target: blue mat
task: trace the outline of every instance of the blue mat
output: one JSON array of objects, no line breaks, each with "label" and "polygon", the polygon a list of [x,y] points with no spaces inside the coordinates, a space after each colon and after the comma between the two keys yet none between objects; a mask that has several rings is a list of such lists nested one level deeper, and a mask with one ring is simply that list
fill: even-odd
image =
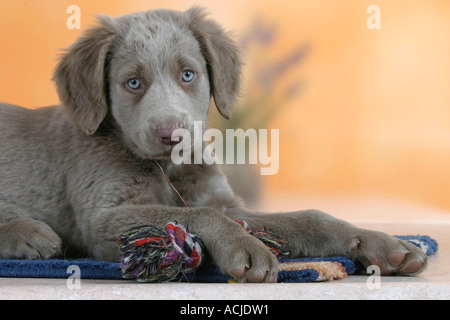
[{"label": "blue mat", "polygon": [[[54,259],[46,260],[20,260],[0,259],[0,277],[17,278],[68,278],[74,274],[73,269],[68,267],[75,266],[79,268],[81,279],[105,279],[116,280],[123,279],[119,263],[102,262],[90,259],[64,260],[58,260]],[[199,267],[194,273],[181,276],[173,281],[182,281],[211,283],[218,282],[225,283],[229,281],[230,277],[222,274],[214,265],[207,265]],[[313,269],[304,269],[306,270],[284,271],[280,271],[278,275],[278,282],[313,282],[319,280],[319,275],[317,271]],[[308,262],[325,261],[338,262],[345,268],[345,272],[350,275],[358,271],[358,267],[356,263],[344,257],[327,257],[323,258],[309,258],[287,259],[280,260],[281,263],[292,262]],[[427,236],[397,236],[397,237],[410,242],[422,249],[428,255],[434,254],[438,249],[438,245],[435,240]]]},{"label": "blue mat", "polygon": [[[14,260],[0,259],[0,277],[19,278],[67,278],[74,274],[74,270],[68,267],[75,266],[79,268],[81,279],[102,279],[119,280],[123,279],[119,263],[102,262],[89,259],[65,260],[49,259],[51,260]],[[206,265],[198,268],[195,273],[183,275],[173,281],[190,282],[217,283],[225,283],[229,281],[230,277],[221,273],[219,269],[213,265]],[[306,270],[286,271],[281,271],[278,275],[278,282],[312,282],[317,280],[319,276],[318,272],[313,269],[304,269]],[[356,266],[354,262],[344,257],[329,257],[325,258],[311,258],[285,259],[280,262],[311,262],[322,261],[339,262],[346,270],[347,274],[353,274],[356,270]]]}]

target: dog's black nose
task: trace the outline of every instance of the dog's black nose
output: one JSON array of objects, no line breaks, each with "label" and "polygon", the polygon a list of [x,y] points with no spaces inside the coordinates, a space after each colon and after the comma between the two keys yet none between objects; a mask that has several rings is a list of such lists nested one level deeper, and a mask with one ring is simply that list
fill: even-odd
[{"label": "dog's black nose", "polygon": [[160,140],[163,145],[175,145],[181,142],[182,140],[182,136],[174,137],[174,140],[172,140],[172,135],[175,130],[179,128],[173,127],[171,128],[160,128],[157,132],[157,134]]}]

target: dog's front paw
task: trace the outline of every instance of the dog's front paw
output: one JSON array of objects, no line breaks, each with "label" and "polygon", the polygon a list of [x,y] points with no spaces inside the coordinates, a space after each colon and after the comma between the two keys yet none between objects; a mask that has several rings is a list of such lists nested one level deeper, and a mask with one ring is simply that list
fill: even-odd
[{"label": "dog's front paw", "polygon": [[224,241],[217,246],[213,255],[216,262],[224,273],[229,275],[240,282],[277,282],[277,274],[278,262],[276,258],[261,241],[249,235],[243,235],[242,237],[238,237],[229,241]]},{"label": "dog's front paw", "polygon": [[371,265],[377,265],[380,269],[381,275],[414,275],[423,271],[427,264],[427,256],[416,246],[408,242],[388,235],[380,232],[364,230],[363,234],[352,242],[352,250],[356,255],[357,260],[361,262],[366,268]]},{"label": "dog's front paw", "polygon": [[18,218],[0,226],[0,258],[9,259],[47,259],[61,253],[61,246],[62,242],[59,236],[45,223],[26,218]]}]

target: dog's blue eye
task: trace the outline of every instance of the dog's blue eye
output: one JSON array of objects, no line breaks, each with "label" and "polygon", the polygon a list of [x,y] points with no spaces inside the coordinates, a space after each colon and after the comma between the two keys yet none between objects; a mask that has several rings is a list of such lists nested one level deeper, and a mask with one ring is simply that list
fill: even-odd
[{"label": "dog's blue eye", "polygon": [[193,71],[187,70],[183,72],[182,77],[183,81],[186,82],[191,82],[194,78],[195,75]]},{"label": "dog's blue eye", "polygon": [[141,86],[141,85],[140,81],[136,78],[131,78],[133,79],[128,80],[127,84],[130,89],[135,90],[139,89]]}]

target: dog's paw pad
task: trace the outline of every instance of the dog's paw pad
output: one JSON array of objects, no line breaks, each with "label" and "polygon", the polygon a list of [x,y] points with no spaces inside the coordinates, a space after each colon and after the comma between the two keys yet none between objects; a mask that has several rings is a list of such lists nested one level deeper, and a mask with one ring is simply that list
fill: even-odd
[{"label": "dog's paw pad", "polygon": [[423,262],[416,260],[414,260],[407,263],[406,264],[401,270],[402,273],[407,274],[413,274],[420,271],[423,268],[424,264]]},{"label": "dog's paw pad", "polygon": [[394,252],[387,257],[387,260],[391,266],[396,267],[397,267],[401,264],[402,264],[405,258],[405,253],[399,252]]}]

